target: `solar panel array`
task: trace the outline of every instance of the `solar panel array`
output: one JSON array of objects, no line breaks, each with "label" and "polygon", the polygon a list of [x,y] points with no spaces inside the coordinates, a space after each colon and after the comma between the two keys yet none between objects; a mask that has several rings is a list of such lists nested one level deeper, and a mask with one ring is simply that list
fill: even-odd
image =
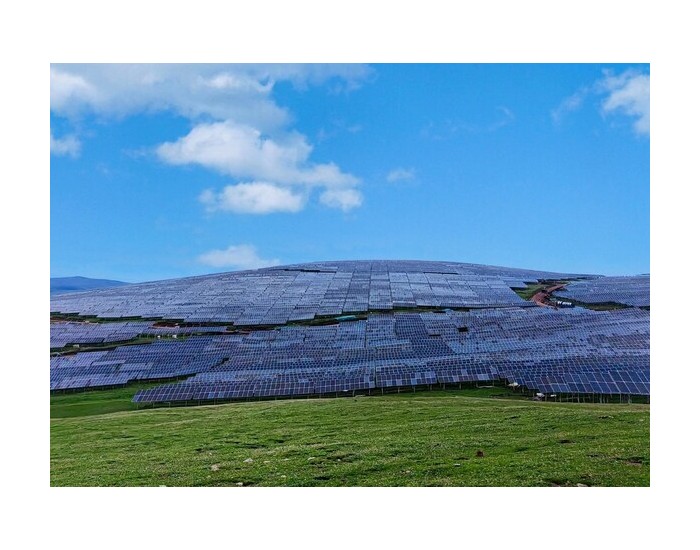
[{"label": "solar panel array", "polygon": [[[184,382],[142,391],[134,399],[138,402],[158,402],[175,400],[174,395],[194,400],[307,395],[389,388],[506,380],[536,391],[551,392],[649,395],[649,314],[642,311],[594,312],[582,309],[557,311],[538,308],[419,314],[373,315],[366,320],[326,327],[289,327],[243,337],[227,354],[230,358]],[[226,339],[219,339],[218,346],[226,346]]]},{"label": "solar panel array", "polygon": [[55,296],[51,299],[51,311],[109,318],[133,317],[179,319],[189,322],[226,322],[241,326],[280,325],[292,321],[309,320],[315,317],[419,307],[446,307],[451,308],[528,306],[532,304],[521,299],[510,287],[523,287],[525,282],[545,278],[562,278],[565,274],[446,262],[400,261],[355,261],[303,264],[131,285],[115,288]]},{"label": "solar panel array", "polygon": [[135,380],[154,380],[193,375],[185,381],[142,391],[135,396],[136,402],[151,402],[329,394],[359,390],[499,380],[515,381],[529,389],[548,392],[595,393],[649,395],[649,313],[636,309],[600,313],[583,309],[555,310],[547,308],[511,308],[462,312],[376,314],[362,320],[327,326],[291,326],[270,330],[256,330],[246,334],[191,337],[181,341],[161,341],[148,345],[121,346],[112,351],[53,358],[51,364],[51,389],[70,389],[123,384]]},{"label": "solar panel array", "polygon": [[626,305],[640,307],[650,306],[650,275],[641,275],[639,276],[605,277],[573,282],[567,285],[565,289],[555,292],[555,295],[564,299],[568,298],[585,303],[602,303],[613,302]]},{"label": "solar panel array", "polygon": [[[123,385],[135,381],[163,381],[168,383],[136,393],[134,401],[146,403],[301,396],[479,382],[515,382],[532,392],[638,395],[649,395],[649,312],[634,308],[599,313],[581,308],[557,310],[537,307],[519,298],[511,289],[539,279],[566,279],[580,276],[446,262],[355,261],[315,263],[166,281],[53,297],[51,311],[107,318],[142,317],[144,321],[88,322],[60,322],[51,324],[51,348],[61,348],[73,344],[109,344],[144,335],[180,336],[187,338],[154,339],[152,344],[120,346],[108,351],[85,352],[51,358],[51,390],[72,390]],[[645,290],[648,304],[649,277],[598,278],[572,283],[562,295],[584,302],[609,301],[639,305]],[[366,318],[324,326],[291,325],[287,323],[368,311]],[[185,320],[180,326],[157,326],[156,319]],[[443,312],[418,312],[419,307],[447,309]],[[228,325],[235,325],[246,330],[228,331]]]},{"label": "solar panel array", "polygon": [[52,349],[64,347],[71,344],[98,344],[125,341],[132,339],[142,333],[150,327],[152,323],[146,322],[104,323],[66,322],[51,323],[50,336],[50,345]]},{"label": "solar panel array", "polygon": [[142,322],[132,322],[110,322],[106,323],[88,322],[51,322],[50,327],[50,346],[52,350],[72,345],[89,345],[108,344],[118,342],[125,342],[142,335],[147,336],[163,336],[226,332],[226,326],[154,326],[153,322],[146,321]]},{"label": "solar panel array", "polygon": [[50,390],[85,389],[99,387],[124,385],[130,382],[162,380],[191,375],[212,367],[222,358],[215,353],[202,353],[210,342],[209,337],[193,337],[181,342],[172,342],[157,341],[152,344],[122,346],[110,351],[88,352],[51,358],[50,375]]}]

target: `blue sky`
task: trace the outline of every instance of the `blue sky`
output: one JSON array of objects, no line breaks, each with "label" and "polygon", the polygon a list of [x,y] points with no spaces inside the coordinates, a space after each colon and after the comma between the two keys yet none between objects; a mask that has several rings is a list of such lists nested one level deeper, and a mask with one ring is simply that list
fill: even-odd
[{"label": "blue sky", "polygon": [[113,278],[133,282],[308,261],[344,259],[437,259],[552,270],[608,274],[649,273],[649,65],[418,65],[51,65],[51,275]]}]

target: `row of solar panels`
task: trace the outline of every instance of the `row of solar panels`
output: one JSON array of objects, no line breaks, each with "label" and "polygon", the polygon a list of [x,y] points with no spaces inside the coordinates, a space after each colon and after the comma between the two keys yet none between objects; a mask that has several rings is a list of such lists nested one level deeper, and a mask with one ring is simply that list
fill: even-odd
[{"label": "row of solar panels", "polygon": [[[290,377],[235,381],[195,381],[166,385],[138,392],[134,398],[136,403],[156,403],[161,402],[217,400],[266,397],[287,397],[379,389],[420,387],[433,385],[478,382],[491,382],[500,380],[497,373],[488,370],[474,371],[467,369],[389,369],[383,370],[379,369],[373,378],[367,375],[354,377],[334,378],[325,377],[313,378],[307,374],[302,378]],[[624,380],[624,375],[616,371],[602,372],[590,376],[576,375],[576,382],[557,375],[522,377],[520,385],[533,391],[579,394],[633,395],[650,395],[649,382]]]}]

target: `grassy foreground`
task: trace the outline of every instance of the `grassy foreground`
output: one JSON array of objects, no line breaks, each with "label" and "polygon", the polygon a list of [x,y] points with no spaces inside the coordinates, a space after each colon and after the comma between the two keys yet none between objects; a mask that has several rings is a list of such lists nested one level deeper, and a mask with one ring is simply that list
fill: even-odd
[{"label": "grassy foreground", "polygon": [[[105,412],[93,403],[81,406],[85,416],[63,414],[71,407],[60,399],[80,400],[80,396],[52,396],[52,416],[65,416],[51,419],[51,486],[172,486],[539,486],[584,484],[591,486],[648,486],[650,482],[649,406],[545,403],[474,396],[490,392],[468,390],[351,398],[273,401],[181,408]],[[110,401],[110,391],[81,394],[83,399]]]}]

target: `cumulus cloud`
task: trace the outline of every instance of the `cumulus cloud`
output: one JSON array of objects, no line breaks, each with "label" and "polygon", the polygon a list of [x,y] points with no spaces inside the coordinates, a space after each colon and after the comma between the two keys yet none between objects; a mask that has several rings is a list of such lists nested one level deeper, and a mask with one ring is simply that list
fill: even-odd
[{"label": "cumulus cloud", "polygon": [[361,206],[363,199],[362,194],[358,191],[354,189],[328,189],[321,194],[320,198],[320,202],[325,205],[334,208],[338,208],[346,212],[354,208]]},{"label": "cumulus cloud", "polygon": [[198,261],[202,264],[217,268],[231,268],[245,270],[256,269],[278,265],[281,263],[278,259],[264,259],[259,256],[255,246],[247,244],[232,245],[225,249],[221,250],[212,250],[199,256]]},{"label": "cumulus cloud", "polygon": [[53,64],[51,68],[51,110],[56,114],[74,117],[87,112],[105,116],[124,116],[141,112],[153,112],[169,110],[191,119],[207,116],[219,120],[231,119],[269,131],[289,122],[289,113],[276,104],[271,96],[276,81],[289,81],[299,88],[331,82],[346,82],[353,88],[370,76],[373,70],[364,65],[348,64],[88,64]]},{"label": "cumulus cloud", "polygon": [[307,141],[305,137],[297,132],[290,132],[276,139],[266,137],[258,130],[250,126],[230,121],[200,124],[193,128],[190,133],[174,142],[165,143],[158,147],[157,154],[165,162],[178,165],[187,164],[197,164],[234,177],[253,178],[284,184],[298,184],[332,186],[353,186],[359,181],[354,176],[344,173],[333,163],[323,164],[308,163],[308,158],[313,148]]},{"label": "cumulus cloud", "polygon": [[116,118],[143,112],[156,112],[169,111],[191,119],[196,119],[207,116],[216,119],[234,118],[269,130],[289,122],[289,113],[277,105],[270,96],[273,81],[262,81],[244,69],[230,70],[214,65],[89,64],[85,65],[52,65],[51,70],[51,109],[54,114],[75,118],[87,113]]},{"label": "cumulus cloud", "polygon": [[165,143],[158,147],[157,154],[164,162],[175,165],[196,164],[236,178],[251,178],[257,181],[228,186],[218,193],[207,191],[202,200],[210,211],[216,210],[240,213],[296,212],[302,209],[312,189],[318,187],[324,189],[320,197],[321,204],[346,211],[362,204],[362,194],[355,188],[360,181],[354,176],[343,172],[333,163],[316,164],[308,161],[313,148],[304,136],[296,132],[290,132],[278,138],[264,136],[258,129],[230,121],[198,124],[190,133],[174,142]]},{"label": "cumulus cloud", "polygon": [[75,158],[80,154],[81,144],[79,140],[75,136],[71,135],[64,136],[63,138],[55,138],[52,133],[50,136],[50,153],[59,156],[69,156]]},{"label": "cumulus cloud", "polygon": [[73,111],[83,104],[98,104],[100,101],[100,95],[97,89],[79,74],[73,74],[52,68],[50,70],[50,103],[52,111],[68,113]]},{"label": "cumulus cloud", "polygon": [[638,134],[650,135],[650,76],[646,74],[639,74],[632,71],[628,71],[618,76],[609,73],[599,84],[608,94],[602,104],[603,113],[620,113],[635,118],[633,126]]},{"label": "cumulus cloud", "polygon": [[590,97],[602,98],[600,108],[603,115],[618,114],[634,118],[633,127],[636,133],[642,135],[649,135],[650,127],[650,75],[633,70],[629,70],[619,75],[606,71],[603,78],[590,85],[582,87],[573,94],[564,99],[557,107],[550,112],[552,120],[555,124],[560,124],[566,115],[580,109]]},{"label": "cumulus cloud", "polygon": [[220,211],[239,213],[264,214],[276,212],[298,212],[303,208],[306,200],[303,195],[293,193],[290,189],[263,182],[252,182],[226,186],[219,193],[208,189],[200,195],[199,199],[209,212]]},{"label": "cumulus cloud", "polygon": [[392,170],[388,173],[386,177],[387,181],[392,183],[400,181],[412,180],[415,179],[415,170],[412,168],[408,169],[402,168],[397,168]]},{"label": "cumulus cloud", "polygon": [[364,65],[350,64],[249,64],[169,65],[129,64],[75,65],[51,66],[51,109],[54,114],[71,118],[90,113],[106,117],[120,117],[142,112],[170,111],[189,119],[194,123],[189,133],[173,141],[160,144],[154,149],[159,159],[171,165],[198,165],[242,181],[226,187],[219,192],[209,191],[204,202],[209,210],[262,213],[301,210],[315,187],[320,189],[323,204],[345,210],[363,202],[358,189],[359,179],[331,162],[315,163],[310,158],[313,148],[305,136],[288,127],[291,119],[288,111],[275,103],[272,93],[276,82],[286,80],[299,89],[327,83],[333,91],[339,86],[352,90],[372,75],[372,69]]}]

